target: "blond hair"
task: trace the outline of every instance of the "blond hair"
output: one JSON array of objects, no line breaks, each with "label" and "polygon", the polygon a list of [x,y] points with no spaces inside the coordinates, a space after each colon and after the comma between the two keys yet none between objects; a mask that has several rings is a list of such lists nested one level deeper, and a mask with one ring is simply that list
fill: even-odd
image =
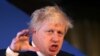
[{"label": "blond hair", "polygon": [[72,28],[73,25],[72,25],[70,20],[68,16],[62,11],[61,10],[58,6],[48,6],[37,10],[32,13],[31,18],[32,18],[29,24],[29,28],[35,28],[39,26],[45,19],[48,19],[48,17],[52,17],[52,15],[54,15],[58,14],[63,16],[65,18],[61,19],[63,18],[60,19],[66,21],[65,25],[66,23],[66,26],[67,24],[66,29],[67,27]]}]

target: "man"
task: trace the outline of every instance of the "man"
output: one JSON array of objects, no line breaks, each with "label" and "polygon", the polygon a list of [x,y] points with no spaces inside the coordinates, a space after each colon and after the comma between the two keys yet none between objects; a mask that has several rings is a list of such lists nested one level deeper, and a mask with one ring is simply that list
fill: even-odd
[{"label": "man", "polygon": [[[65,34],[68,30],[68,29],[72,27],[72,25],[67,15],[66,15],[62,12],[58,6],[47,6],[43,8],[41,8],[37,10],[32,13],[32,19],[29,24],[29,29],[25,29],[19,32],[18,33],[14,39],[13,39],[11,44],[6,50],[2,50],[2,53],[0,50],[0,56],[72,56],[72,54],[67,53],[60,50],[62,45]],[[29,35],[33,36],[32,37],[32,41],[30,45],[29,43]]]}]

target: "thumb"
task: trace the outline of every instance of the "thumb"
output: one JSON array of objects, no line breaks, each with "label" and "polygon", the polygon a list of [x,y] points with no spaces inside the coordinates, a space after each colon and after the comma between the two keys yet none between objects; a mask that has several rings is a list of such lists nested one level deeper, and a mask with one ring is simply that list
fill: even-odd
[{"label": "thumb", "polygon": [[27,49],[30,51],[38,51],[40,50],[36,47],[33,47],[31,46]]},{"label": "thumb", "polygon": [[32,51],[35,52],[40,50],[36,47],[30,46],[25,47],[27,46],[23,47],[25,48],[21,48],[21,51]]}]

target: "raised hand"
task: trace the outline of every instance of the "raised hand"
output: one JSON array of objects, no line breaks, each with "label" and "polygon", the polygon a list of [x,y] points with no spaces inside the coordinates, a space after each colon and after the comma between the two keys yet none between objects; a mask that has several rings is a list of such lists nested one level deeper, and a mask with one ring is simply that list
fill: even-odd
[{"label": "raised hand", "polygon": [[10,47],[10,49],[14,51],[14,52],[23,51],[38,51],[38,48],[34,47],[32,47],[29,43],[29,30],[27,29],[25,29],[17,33],[16,37],[12,40]]}]

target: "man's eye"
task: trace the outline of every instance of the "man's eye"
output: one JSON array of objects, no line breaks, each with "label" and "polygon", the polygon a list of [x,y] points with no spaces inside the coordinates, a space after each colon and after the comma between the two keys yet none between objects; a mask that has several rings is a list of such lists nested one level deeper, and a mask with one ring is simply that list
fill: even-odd
[{"label": "man's eye", "polygon": [[60,31],[58,31],[58,34],[62,34],[63,36],[64,33]]},{"label": "man's eye", "polygon": [[53,30],[48,30],[49,33],[53,33]]}]

